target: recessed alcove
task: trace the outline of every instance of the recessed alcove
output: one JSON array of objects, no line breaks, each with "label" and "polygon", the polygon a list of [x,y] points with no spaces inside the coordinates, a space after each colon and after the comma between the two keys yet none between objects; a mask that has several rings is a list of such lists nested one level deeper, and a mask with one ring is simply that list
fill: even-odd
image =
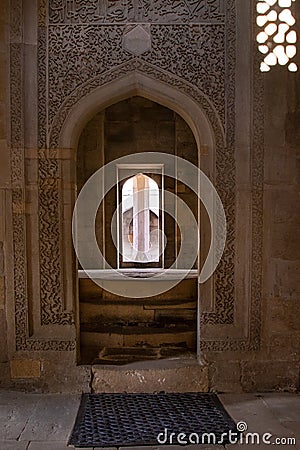
[{"label": "recessed alcove", "polygon": [[[180,233],[176,224],[176,200],[173,205],[174,217],[163,212],[164,191],[170,192],[186,203],[197,221],[199,216],[197,195],[186,186],[176,180],[176,167],[174,166],[174,178],[163,175],[163,166],[158,153],[166,153],[184,158],[198,167],[198,149],[193,133],[182,117],[170,109],[144,97],[134,96],[114,104],[99,112],[87,123],[80,136],[77,155],[77,189],[78,193],[90,176],[100,168],[122,156],[144,152],[158,152],[157,164],[151,166],[119,167],[119,171],[128,171],[124,179],[110,190],[99,207],[95,227],[98,245],[110,266],[126,274],[130,279],[140,283],[163,270],[174,266],[173,277],[178,277],[181,269],[175,266],[180,246]],[[159,359],[178,359],[183,358],[196,359],[197,354],[198,264],[197,260],[188,276],[171,289],[155,297],[131,298],[113,294],[99,286],[86,276],[79,265],[80,345],[80,364],[110,364],[119,365],[141,361],[151,361]],[[148,209],[133,222],[134,210],[137,206],[134,199],[130,199],[130,189],[134,190],[134,183],[142,185],[143,192],[142,205],[148,204]],[[114,242],[111,233],[111,224],[117,205],[123,200],[129,204],[120,211],[116,224],[119,243]],[[141,245],[147,246],[148,240],[150,259],[145,258],[143,252],[136,253],[136,242],[141,229],[148,235]],[[120,281],[116,272],[107,270],[99,271],[97,277],[112,278],[116,284]],[[149,200],[145,197],[149,187]],[[124,256],[124,247],[128,254]],[[133,251],[128,253],[128,247]]]}]

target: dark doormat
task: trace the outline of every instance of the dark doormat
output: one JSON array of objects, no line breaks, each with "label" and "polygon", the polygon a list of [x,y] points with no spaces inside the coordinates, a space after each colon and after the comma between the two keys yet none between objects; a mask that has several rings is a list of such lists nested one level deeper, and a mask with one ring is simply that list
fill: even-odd
[{"label": "dark doormat", "polygon": [[[159,445],[166,445],[201,444],[228,444],[228,432],[236,432],[236,424],[229,415],[216,395],[209,393],[158,393],[156,394],[83,394],[76,421],[68,444],[79,448],[94,447],[107,447]],[[213,432],[214,435],[205,435]]]}]

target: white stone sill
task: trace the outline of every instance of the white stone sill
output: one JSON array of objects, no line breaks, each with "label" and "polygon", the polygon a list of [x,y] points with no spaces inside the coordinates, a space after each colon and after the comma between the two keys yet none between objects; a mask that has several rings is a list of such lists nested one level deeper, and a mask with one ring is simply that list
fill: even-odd
[{"label": "white stone sill", "polygon": [[90,278],[102,280],[109,280],[132,281],[133,279],[137,281],[146,279],[150,279],[154,281],[160,281],[181,279],[192,278],[198,278],[198,270],[164,269],[107,269],[101,270],[89,269],[87,270],[78,270],[78,277],[81,279]]}]

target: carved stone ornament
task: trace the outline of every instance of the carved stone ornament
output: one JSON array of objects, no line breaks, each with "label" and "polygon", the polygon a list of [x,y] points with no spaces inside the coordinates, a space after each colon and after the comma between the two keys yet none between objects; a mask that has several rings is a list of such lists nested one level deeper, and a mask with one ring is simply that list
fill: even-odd
[{"label": "carved stone ornament", "polygon": [[147,31],[142,25],[137,25],[132,28],[124,33],[123,40],[123,49],[135,55],[141,55],[151,49],[151,37],[150,30],[149,26]]},{"label": "carved stone ornament", "polygon": [[[222,200],[228,220],[228,237],[225,254],[215,276],[216,302],[213,310],[202,314],[201,321],[208,325],[234,325],[235,298],[234,289],[235,259],[235,125],[236,18],[235,0],[47,0],[40,0],[38,15],[38,56],[37,60],[38,94],[38,132],[39,152],[38,175],[39,231],[38,269],[40,273],[41,299],[41,328],[56,325],[64,329],[73,324],[73,312],[66,309],[64,295],[64,274],[62,236],[64,218],[62,213],[61,162],[50,154],[55,154],[64,120],[76,102],[96,88],[135,70],[160,80],[188,94],[203,107],[216,136],[216,186]],[[24,165],[24,88],[24,45],[20,44],[22,16],[21,0],[12,0],[11,63],[11,120],[13,207],[15,321],[16,349],[23,350],[72,350],[76,348],[75,338],[68,340],[30,337],[29,328],[30,304],[27,291],[27,236],[26,219],[21,206],[26,196],[26,183]],[[262,88],[259,73],[254,73],[255,108],[253,112],[252,173],[253,194],[252,199],[252,255],[251,296],[249,307],[249,335],[246,339],[202,340],[200,347],[214,351],[254,349],[259,347],[260,339],[261,289],[261,257],[263,137]]]}]

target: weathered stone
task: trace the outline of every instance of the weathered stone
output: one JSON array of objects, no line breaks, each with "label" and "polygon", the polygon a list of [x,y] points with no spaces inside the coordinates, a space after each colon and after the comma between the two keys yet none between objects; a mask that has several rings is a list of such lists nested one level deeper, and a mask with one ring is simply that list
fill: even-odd
[{"label": "weathered stone", "polygon": [[90,390],[91,372],[90,366],[78,365],[74,366],[74,356],[71,354],[64,354],[63,359],[65,364],[61,364],[62,352],[50,358],[43,360],[43,370],[41,380],[43,383],[43,390],[47,392],[62,393],[69,393],[71,394],[81,392],[87,392]]},{"label": "weathered stone", "polygon": [[146,30],[145,27],[141,25],[136,25],[124,34],[123,41],[123,46],[125,50],[136,55],[140,55],[150,50],[151,48],[151,35],[149,25]]},{"label": "weathered stone", "polygon": [[192,349],[195,347],[196,335],[195,331],[186,332],[166,333],[162,332],[156,333],[155,330],[147,333],[146,331],[142,334],[124,334],[124,345],[128,347],[139,345],[147,345],[151,346],[158,347],[163,344],[165,345],[167,344],[171,345],[184,343],[186,347]]},{"label": "weathered stone", "polygon": [[80,401],[80,395],[52,394],[50,395],[44,395],[37,405],[27,421],[26,425],[20,436],[20,440],[31,441],[44,441],[52,442],[54,449],[57,442],[67,442],[70,432],[75,420]]},{"label": "weathered stone", "polygon": [[[270,299],[268,303],[268,316],[267,321],[271,335],[275,334],[280,335],[284,334],[288,335],[292,332],[299,332],[300,330],[299,315],[300,317],[300,304],[299,299],[284,299],[284,296],[276,297]],[[278,291],[277,295],[280,293]]]},{"label": "weathered stone", "polygon": [[273,240],[272,251],[271,256],[275,258],[279,258],[287,260],[300,260],[300,237],[298,231],[299,227],[299,223],[281,223],[279,224],[274,224],[271,230],[271,235]]},{"label": "weathered stone", "polygon": [[[300,292],[299,281],[299,263],[297,259],[296,261],[277,259],[271,259],[270,269],[272,270],[272,278],[270,281],[270,292],[272,296],[277,298],[277,301],[281,299],[283,304],[290,304],[290,312],[292,312],[294,302],[291,300],[298,301]],[[286,302],[288,300],[291,302]]]},{"label": "weathered stone", "polygon": [[[66,450],[71,448],[64,442],[56,442],[34,441],[29,444],[28,450],[42,450],[40,449],[47,450]],[[89,447],[91,448],[86,448],[86,450],[93,450],[93,448]]]},{"label": "weathered stone", "polygon": [[8,361],[4,361],[6,362],[0,362],[0,387],[1,389],[8,388],[10,385],[10,375],[11,377],[10,370],[10,366]]},{"label": "weathered stone", "polygon": [[287,333],[279,335],[276,332],[270,336],[269,345],[269,353],[271,357],[283,360],[287,358],[296,362],[297,363],[300,358],[300,333],[295,334],[291,334]]},{"label": "weathered stone", "polygon": [[0,309],[0,327],[1,333],[3,337],[0,341],[0,363],[7,362],[8,358],[7,351],[7,328],[6,321],[5,312]]},{"label": "weathered stone", "polygon": [[125,345],[124,344],[123,334],[109,333],[84,332],[81,332],[81,344],[83,348],[94,347],[98,347],[100,351],[104,347],[117,347]]},{"label": "weathered stone", "polygon": [[219,392],[240,392],[242,389],[240,382],[241,374],[240,363],[237,361],[227,361],[219,361],[210,368],[210,372],[211,386],[212,390],[215,390]]},{"label": "weathered stone", "polygon": [[15,359],[10,362],[11,374],[12,379],[20,378],[24,379],[29,378],[39,378],[41,375],[41,364],[39,360],[25,359]]},{"label": "weathered stone", "polygon": [[81,321],[85,323],[90,322],[111,322],[115,320],[118,321],[122,320],[127,321],[133,321],[146,322],[153,321],[154,317],[154,310],[148,310],[144,309],[143,305],[125,304],[117,304],[115,305],[111,303],[106,304],[102,301],[101,303],[97,304],[81,303],[80,308],[80,313]]},{"label": "weathered stone", "polygon": [[3,309],[4,309],[5,301],[5,278],[2,276],[0,276],[0,310]]},{"label": "weathered stone", "polygon": [[[220,394],[220,398],[225,408],[236,422],[246,422],[247,430],[244,434],[244,442],[240,445],[229,445],[225,447],[232,450],[236,447],[239,448],[253,448],[257,449],[264,448],[270,448],[270,445],[263,445],[262,438],[265,433],[269,433],[272,435],[271,442],[272,444],[276,437],[294,437],[292,430],[283,426],[278,420],[274,414],[274,410],[271,405],[267,404],[264,399],[264,395],[240,394]],[[245,437],[246,433],[255,433],[259,435],[259,445],[245,444]],[[297,400],[295,395],[294,400],[294,406],[297,406]],[[257,443],[257,435],[254,442]],[[252,438],[249,434],[250,443]]]},{"label": "weathered stone", "polygon": [[245,392],[272,391],[280,390],[283,391],[296,391],[299,384],[299,362],[297,363],[287,360],[275,361],[269,360],[271,361],[243,361],[241,364],[242,371],[241,380],[241,384]]},{"label": "weathered stone", "polygon": [[27,423],[30,416],[37,406],[41,399],[41,397],[37,394],[25,394],[22,392],[8,392],[2,390],[0,393],[1,402],[0,403],[0,440],[5,441],[13,440],[16,445]]},{"label": "weathered stone", "polygon": [[4,138],[0,136],[0,156],[1,160],[0,171],[0,187],[2,187],[6,188],[9,186],[10,182],[10,154],[8,146],[6,141]]},{"label": "weathered stone", "polygon": [[92,386],[93,392],[157,392],[161,391],[172,392],[208,392],[209,387],[208,380],[208,372],[207,367],[192,363],[187,360],[182,359],[181,361],[155,361],[133,364],[116,368],[96,366],[93,367],[93,375]]},{"label": "weathered stone", "polygon": [[28,448],[29,443],[27,442],[21,442],[10,440],[12,441],[4,441],[0,440],[0,446],[1,450],[27,450]]}]

